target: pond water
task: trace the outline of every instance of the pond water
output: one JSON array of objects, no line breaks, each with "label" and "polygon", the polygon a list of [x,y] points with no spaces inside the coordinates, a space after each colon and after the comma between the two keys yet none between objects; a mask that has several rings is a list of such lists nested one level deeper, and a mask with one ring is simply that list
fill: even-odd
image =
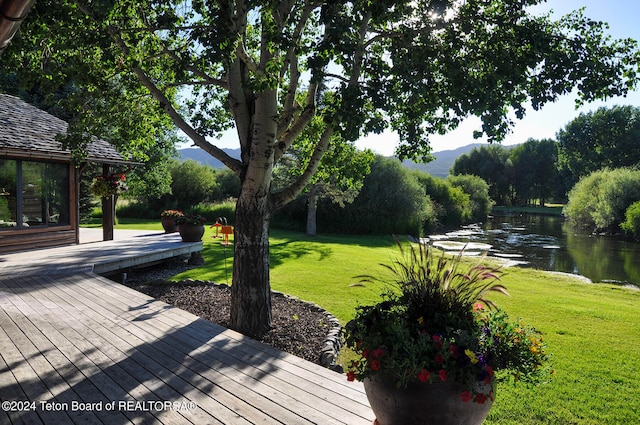
[{"label": "pond water", "polygon": [[490,256],[495,256],[508,260],[511,264],[545,270],[570,273],[584,276],[595,282],[607,282],[640,286],[640,244],[605,236],[595,236],[578,232],[565,223],[562,217],[530,215],[496,216],[481,225],[466,226],[460,230],[440,235],[430,235],[431,243],[436,247],[450,251],[456,251],[467,243],[466,252],[473,254],[488,251]]}]

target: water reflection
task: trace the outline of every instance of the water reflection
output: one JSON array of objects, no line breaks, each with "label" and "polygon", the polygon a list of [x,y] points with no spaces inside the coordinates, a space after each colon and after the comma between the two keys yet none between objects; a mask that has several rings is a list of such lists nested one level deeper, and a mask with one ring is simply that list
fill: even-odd
[{"label": "water reflection", "polygon": [[568,226],[561,217],[526,215],[516,216],[496,216],[481,226],[468,226],[456,232],[429,236],[433,245],[449,251],[460,250],[460,244],[472,243],[466,250],[476,253],[488,250],[490,255],[507,259],[513,264],[525,267],[583,275],[595,282],[608,282],[629,283],[640,286],[640,244],[603,236],[594,236],[580,233]]}]

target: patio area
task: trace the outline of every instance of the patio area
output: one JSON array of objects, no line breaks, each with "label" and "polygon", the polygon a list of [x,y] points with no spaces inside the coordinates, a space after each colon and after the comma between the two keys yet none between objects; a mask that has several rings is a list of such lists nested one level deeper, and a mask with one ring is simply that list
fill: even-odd
[{"label": "patio area", "polygon": [[120,258],[149,237],[151,248],[159,240],[171,246],[173,235],[140,235],[111,242],[79,244],[67,257],[77,259],[60,265],[65,256],[55,250],[32,251],[31,263],[19,264],[15,258],[0,257],[0,398],[0,423],[15,424],[235,424],[371,424],[374,418],[361,384],[347,381],[344,376],[294,356],[284,353],[102,277],[79,266],[83,259],[95,269],[108,255],[94,257],[89,253],[100,254],[111,250],[108,246],[117,241]]},{"label": "patio area", "polygon": [[12,275],[42,273],[53,274],[63,274],[92,272],[97,274],[101,274],[143,265],[179,256],[186,255],[202,250],[203,242],[182,242],[178,233],[168,234],[158,231],[119,230],[114,232],[114,241],[102,241],[102,228],[96,228],[92,229],[80,228],[80,245],[74,245],[9,253],[0,255],[0,275]]}]

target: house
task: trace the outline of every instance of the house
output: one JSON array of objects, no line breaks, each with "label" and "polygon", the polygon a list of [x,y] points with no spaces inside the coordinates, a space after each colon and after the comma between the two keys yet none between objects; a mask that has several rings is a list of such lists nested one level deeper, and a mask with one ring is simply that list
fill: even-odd
[{"label": "house", "polygon": [[[56,140],[56,134],[67,132],[67,123],[13,96],[0,93],[0,253],[59,245],[75,244],[79,243],[79,180],[80,168],[73,165],[71,152],[62,148],[61,143]],[[104,164],[103,169],[108,170],[108,165],[129,163],[106,141],[93,140],[88,147],[87,160]],[[113,233],[112,220],[105,219],[105,240],[109,239],[109,226],[112,240]]]}]

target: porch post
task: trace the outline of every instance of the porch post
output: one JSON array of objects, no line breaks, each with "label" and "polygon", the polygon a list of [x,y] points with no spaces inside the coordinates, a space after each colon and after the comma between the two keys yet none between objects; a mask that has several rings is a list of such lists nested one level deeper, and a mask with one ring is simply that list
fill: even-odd
[{"label": "porch post", "polygon": [[[113,195],[101,198],[102,213],[103,241],[109,241],[114,239],[114,229],[115,207],[114,196]],[[109,173],[109,164],[103,164],[103,176],[107,176]]]}]

